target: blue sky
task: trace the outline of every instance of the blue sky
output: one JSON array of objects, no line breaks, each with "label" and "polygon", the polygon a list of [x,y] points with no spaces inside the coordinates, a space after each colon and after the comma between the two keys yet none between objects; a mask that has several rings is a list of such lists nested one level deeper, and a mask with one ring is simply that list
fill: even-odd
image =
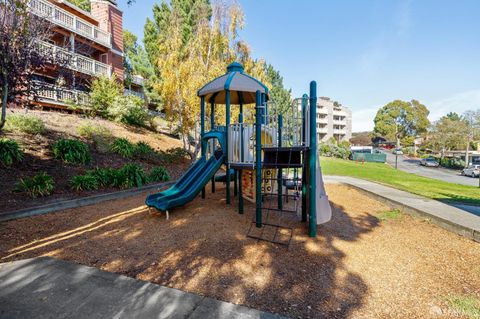
[{"label": "blue sky", "polygon": [[[395,99],[418,99],[430,109],[430,119],[435,120],[451,110],[460,113],[468,109],[480,109],[480,3],[476,0],[416,0],[340,0],[336,1],[326,0],[238,0],[246,15],[246,25],[240,36],[250,44],[254,58],[264,58],[281,72],[286,86],[292,88],[295,97],[307,92],[309,80],[317,80],[319,96],[328,96],[351,108],[353,112],[353,131],[373,129],[373,119],[378,108]],[[119,4],[124,11],[124,26],[142,38],[145,18],[152,15],[151,10],[154,0],[139,0],[131,7],[126,6],[126,0],[120,0]]]}]

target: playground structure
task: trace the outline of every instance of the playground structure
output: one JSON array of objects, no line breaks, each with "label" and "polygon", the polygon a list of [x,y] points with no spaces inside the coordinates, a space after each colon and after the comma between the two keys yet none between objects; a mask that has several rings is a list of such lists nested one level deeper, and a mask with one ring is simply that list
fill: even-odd
[{"label": "playground structure", "polygon": [[[234,196],[238,196],[238,212],[244,214],[244,198],[255,203],[255,219],[252,223],[256,228],[275,227],[275,234],[271,241],[276,242],[277,230],[285,227],[278,223],[270,223],[269,212],[298,214],[301,206],[301,222],[308,222],[308,235],[315,238],[318,225],[329,221],[331,217],[331,210],[323,183],[317,147],[316,118],[317,90],[315,81],[310,82],[310,94],[294,100],[291,109],[286,118],[281,115],[269,99],[268,88],[258,80],[244,73],[243,67],[237,63],[232,63],[227,68],[227,73],[209,82],[198,91],[201,105],[200,117],[201,149],[201,156],[173,186],[162,192],[150,195],[146,199],[146,205],[167,213],[172,208],[183,205],[192,200],[201,192],[205,199],[205,186],[211,181],[212,192],[215,192],[216,172],[225,164],[227,174],[221,178],[226,184],[226,203],[231,204],[231,183],[234,183]],[[215,120],[215,107],[221,104],[225,105],[225,125],[216,125]],[[238,105],[239,109],[238,123],[231,123],[231,105]],[[248,112],[247,105],[255,104],[254,116]],[[261,235],[251,235],[250,228],[248,236],[265,240]],[[209,118],[206,117],[206,103],[210,104]],[[294,209],[285,206],[287,202],[294,203]],[[244,118],[250,118],[250,122],[244,122]],[[287,245],[292,236],[291,229]],[[210,128],[206,132],[206,123]]]}]

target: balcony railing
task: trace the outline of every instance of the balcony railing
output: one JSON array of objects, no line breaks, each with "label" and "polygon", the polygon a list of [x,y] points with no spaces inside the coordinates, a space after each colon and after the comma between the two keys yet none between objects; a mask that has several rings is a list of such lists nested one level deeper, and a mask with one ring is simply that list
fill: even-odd
[{"label": "balcony railing", "polygon": [[124,90],[124,94],[125,96],[132,95],[133,95],[145,100],[145,94],[142,92],[137,92],[132,90],[126,89]]},{"label": "balcony railing", "polygon": [[43,41],[37,41],[39,46],[39,50],[44,54],[50,54],[55,62],[59,63],[60,65],[76,71],[80,72],[94,76],[99,76],[103,75],[109,77],[111,76],[111,66],[108,65],[95,60],[76,53],[71,52],[62,48]]},{"label": "balcony railing", "polygon": [[32,13],[53,23],[69,30],[96,42],[109,48],[111,48],[111,34],[100,29],[92,24],[57,6],[47,1],[41,0],[30,0],[29,6]]},{"label": "balcony railing", "polygon": [[90,101],[90,96],[85,92],[76,90],[72,90],[44,83],[39,82],[35,82],[38,89],[35,91],[36,95],[39,100],[46,100],[49,102],[57,104],[63,104],[74,103],[82,106],[89,105]]},{"label": "balcony railing", "polygon": [[[144,83],[145,81],[143,77],[136,75],[130,75],[130,79],[132,83],[137,85],[140,86],[144,86]],[[129,73],[128,75],[126,71],[124,74],[124,79],[126,79],[129,77]]]},{"label": "balcony railing", "polygon": [[346,135],[346,130],[344,129],[334,129],[333,132],[334,135]]}]

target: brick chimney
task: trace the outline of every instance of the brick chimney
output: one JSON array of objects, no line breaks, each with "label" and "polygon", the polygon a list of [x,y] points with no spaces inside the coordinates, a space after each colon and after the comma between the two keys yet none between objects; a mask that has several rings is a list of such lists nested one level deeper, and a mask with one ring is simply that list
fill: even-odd
[{"label": "brick chimney", "polygon": [[91,13],[94,18],[99,21],[99,28],[104,31],[111,33],[112,39],[112,49],[107,54],[107,63],[112,66],[113,73],[115,73],[118,80],[123,83],[124,70],[123,67],[123,12],[118,7],[115,0],[91,0]]}]

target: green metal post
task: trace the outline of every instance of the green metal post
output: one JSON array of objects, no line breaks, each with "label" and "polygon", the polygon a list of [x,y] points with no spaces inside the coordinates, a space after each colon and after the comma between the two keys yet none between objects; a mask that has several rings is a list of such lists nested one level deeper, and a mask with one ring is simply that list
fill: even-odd
[{"label": "green metal post", "polygon": [[[302,176],[302,222],[306,222],[307,220],[307,174],[308,156],[306,150],[303,153],[304,159],[303,157]],[[307,122],[306,115],[306,109],[308,96],[305,93],[302,97],[302,143],[306,148],[306,120]]]},{"label": "green metal post", "polygon": [[[211,124],[211,128],[212,132],[214,130],[215,122],[215,104],[213,100],[211,100],[210,110]],[[211,182],[211,189],[212,193],[215,193],[215,178],[213,175]]]},{"label": "green metal post", "polygon": [[226,203],[229,204],[231,203],[230,186],[230,167],[229,163],[230,159],[228,158],[229,140],[228,142],[230,119],[230,106],[231,94],[229,90],[226,90],[226,119],[225,140],[225,145],[226,149],[224,150],[227,175],[226,173]]},{"label": "green metal post", "polygon": [[[206,150],[204,145],[202,142],[203,137],[205,132],[205,98],[203,95],[201,98],[201,106],[200,115],[201,119],[200,124],[200,131],[201,151],[201,155],[203,158],[206,154]],[[204,199],[205,197],[205,187],[202,187],[201,197]]]},{"label": "green metal post", "polygon": [[[243,105],[244,104],[240,103],[240,112],[239,116],[240,130],[240,150],[241,162],[243,162],[244,158],[244,148],[243,127]],[[238,198],[239,212],[241,214],[245,213],[244,212],[243,192],[242,185],[242,170],[239,170],[238,182],[239,200]]]},{"label": "green metal post", "polygon": [[238,193],[238,172],[235,168],[234,170],[234,197],[236,197]]},{"label": "green metal post", "polygon": [[[278,201],[278,209],[283,210],[282,188],[283,174],[282,168],[279,168],[277,173],[277,177]],[[282,147],[282,135],[283,119],[281,114],[279,114],[278,117],[278,147]]]},{"label": "green metal post", "polygon": [[316,237],[317,232],[316,209],[316,163],[317,159],[316,157],[317,151],[316,134],[316,115],[317,93],[317,85],[315,81],[311,81],[310,84],[310,100],[309,98],[310,106],[309,123],[310,133],[310,143],[309,150],[310,154],[309,159],[309,184],[310,188],[309,205],[309,237]]},{"label": "green metal post", "polygon": [[262,195],[261,191],[262,183],[262,171],[261,154],[262,150],[261,139],[262,117],[262,112],[263,108],[261,104],[262,102],[261,92],[258,89],[256,92],[256,110],[255,133],[255,158],[256,180],[255,184],[256,188],[256,195],[255,199],[256,203],[256,227],[261,228],[262,226]]}]

